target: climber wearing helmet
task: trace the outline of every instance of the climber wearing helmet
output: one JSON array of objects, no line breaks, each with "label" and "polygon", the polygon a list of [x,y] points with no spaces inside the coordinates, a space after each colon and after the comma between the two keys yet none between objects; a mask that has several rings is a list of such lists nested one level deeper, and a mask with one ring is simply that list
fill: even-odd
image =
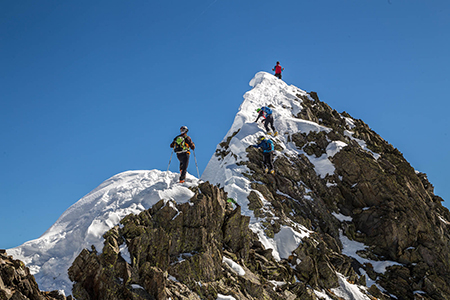
[{"label": "climber wearing helmet", "polygon": [[278,133],[275,129],[274,124],[273,114],[271,109],[269,107],[265,106],[261,108],[259,108],[257,109],[258,115],[257,119],[254,121],[257,122],[261,116],[263,118],[264,126],[266,130],[266,132],[270,135],[272,134],[269,128],[269,124],[272,129],[275,137]]},{"label": "climber wearing helmet", "polygon": [[187,169],[189,162],[190,153],[190,149],[195,149],[195,145],[189,136],[187,136],[188,129],[185,125],[180,128],[180,135],[176,136],[173,141],[170,145],[171,148],[174,148],[174,152],[176,153],[178,158],[180,162],[180,177],[179,182],[181,183],[185,182],[186,175]]},{"label": "climber wearing helmet", "polygon": [[266,173],[270,171],[271,174],[275,173],[274,172],[273,158],[274,144],[272,140],[270,139],[266,139],[266,137],[261,135],[258,139],[259,143],[257,145],[253,145],[253,147],[258,148],[262,148],[263,150],[263,164],[265,168],[264,171]]}]

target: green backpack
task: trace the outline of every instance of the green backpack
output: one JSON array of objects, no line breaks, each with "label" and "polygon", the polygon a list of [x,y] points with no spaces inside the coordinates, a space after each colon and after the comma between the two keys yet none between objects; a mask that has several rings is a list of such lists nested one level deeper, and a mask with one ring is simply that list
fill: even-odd
[{"label": "green backpack", "polygon": [[178,136],[175,140],[175,146],[174,150],[176,154],[177,153],[188,152],[186,151],[190,148],[189,147],[185,142],[185,137],[181,136]]}]

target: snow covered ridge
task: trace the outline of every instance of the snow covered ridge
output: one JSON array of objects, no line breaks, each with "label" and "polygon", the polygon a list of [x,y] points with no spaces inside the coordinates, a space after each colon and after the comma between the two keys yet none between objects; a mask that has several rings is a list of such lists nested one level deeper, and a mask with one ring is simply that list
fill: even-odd
[{"label": "snow covered ridge", "polygon": [[[289,86],[284,82],[265,72],[258,72],[250,82],[250,86],[254,87],[251,91],[247,92],[231,127],[220,145],[228,142],[229,155],[222,159],[216,156],[212,157],[202,176],[202,179],[225,186],[227,191],[234,193],[236,197],[243,196],[242,192],[248,191],[243,182],[236,177],[242,178],[241,174],[247,170],[239,166],[239,162],[246,160],[246,148],[256,143],[259,136],[266,133],[262,125],[254,123],[257,116],[256,109],[265,106],[273,107],[276,130],[280,133],[277,139],[282,145],[283,149],[282,154],[290,155],[307,154],[303,151],[299,151],[297,146],[286,138],[285,133],[301,132],[307,134],[312,131],[330,133],[332,129],[311,121],[300,119],[296,117],[303,110],[302,101],[298,96],[306,97],[314,101],[308,93],[294,86]],[[330,160],[338,152],[348,144],[340,141],[333,141],[328,146],[324,155],[320,157],[306,155],[314,166],[317,174],[323,178],[334,172],[334,167]],[[345,134],[350,138],[357,141],[366,151],[367,146],[364,141],[352,137],[353,133],[347,129]],[[345,118],[350,130],[354,126],[350,118]],[[228,183],[239,187],[232,191],[227,187]],[[223,168],[225,172],[216,171]],[[374,158],[379,156],[375,153]],[[219,145],[217,151],[221,150]]]},{"label": "snow covered ridge", "polygon": [[[252,217],[252,224],[261,222],[254,218],[252,211],[248,209],[249,204],[248,197],[252,190],[250,181],[244,174],[251,172],[243,162],[248,161],[246,150],[249,146],[256,144],[258,137],[265,134],[264,126],[254,122],[257,117],[256,109],[266,105],[273,109],[275,127],[279,134],[274,140],[279,144],[282,150],[276,151],[276,157],[283,155],[288,157],[292,156],[305,155],[313,165],[317,175],[321,178],[334,174],[335,168],[330,159],[348,144],[341,141],[333,141],[328,144],[326,151],[322,156],[309,155],[299,148],[289,137],[294,133],[331,132],[333,129],[308,120],[301,119],[296,116],[305,108],[300,97],[315,101],[308,93],[294,86],[289,86],[283,81],[266,72],[258,72],[250,82],[253,89],[247,92],[231,127],[208,164],[202,176],[203,180],[219,185],[241,205],[243,214]],[[260,226],[256,224],[251,227],[260,237],[267,247],[274,249],[274,257],[280,259],[287,255],[280,255],[279,246],[270,238],[265,237]],[[355,127],[353,119],[342,117],[347,124],[346,136],[357,141],[362,147],[366,147],[365,142],[352,137],[353,133],[349,130]],[[308,230],[299,224],[292,232],[290,239],[301,241],[296,236],[307,236]],[[292,252],[296,247],[295,243],[290,248]],[[261,201],[266,202],[261,194]]]},{"label": "snow covered ridge", "polygon": [[178,184],[178,174],[156,170],[149,171],[130,171],[118,174],[105,181],[98,187],[67,209],[55,223],[42,236],[37,239],[29,241],[20,246],[7,250],[8,254],[23,261],[34,275],[41,290],[63,290],[66,295],[71,294],[72,284],[68,277],[67,272],[73,261],[84,248],[90,249],[92,244],[96,247],[97,251],[101,251],[103,247],[103,234],[111,228],[118,224],[121,219],[130,213],[137,214],[149,208],[162,199],[175,201],[179,203],[187,202],[194,194],[188,187],[198,185],[199,180],[188,174],[186,183],[182,185]]},{"label": "snow covered ridge", "polygon": [[[270,74],[263,72],[258,72],[250,82],[253,89],[247,92],[231,127],[208,164],[201,179],[223,187],[230,197],[234,198],[240,204],[243,214],[251,217],[250,227],[257,235],[265,247],[273,250],[272,254],[276,260],[287,259],[292,256],[292,252],[302,243],[302,239],[309,236],[313,233],[304,226],[288,219],[282,220],[288,225],[282,225],[274,236],[268,236],[266,232],[267,226],[263,224],[271,223],[279,217],[273,216],[269,218],[254,215],[254,211],[250,207],[249,196],[252,192],[257,194],[266,212],[270,215],[270,204],[262,193],[254,188],[255,183],[247,176],[253,172],[248,168],[249,158],[246,149],[257,143],[258,137],[266,134],[263,126],[254,122],[257,117],[256,109],[265,106],[271,107],[273,111],[276,131],[280,134],[273,139],[278,146],[274,160],[281,157],[297,157],[303,154],[313,166],[317,177],[325,179],[334,174],[335,170],[332,158],[348,145],[340,140],[329,141],[324,152],[321,156],[306,153],[291,139],[294,134],[299,133],[307,135],[312,132],[318,134],[322,132],[326,134],[332,132],[333,128],[322,125],[316,122],[299,118],[299,114],[304,110],[303,98],[311,102],[316,102],[308,93],[294,86],[290,86]],[[344,136],[356,143],[376,160],[381,156],[369,150],[365,141],[354,137],[355,120],[349,117],[341,116],[345,127]],[[341,287],[334,291],[345,299],[370,299],[355,286],[351,288],[346,282],[343,275],[339,274],[339,283]],[[328,182],[327,187],[337,186],[336,182]],[[308,188],[300,181],[299,183],[307,192]],[[290,197],[280,191],[276,192],[280,195]],[[304,196],[310,201],[315,201],[309,196]],[[359,258],[356,253],[345,253],[351,254]],[[394,265],[391,261],[385,265]],[[321,298],[321,291],[316,294]]]}]

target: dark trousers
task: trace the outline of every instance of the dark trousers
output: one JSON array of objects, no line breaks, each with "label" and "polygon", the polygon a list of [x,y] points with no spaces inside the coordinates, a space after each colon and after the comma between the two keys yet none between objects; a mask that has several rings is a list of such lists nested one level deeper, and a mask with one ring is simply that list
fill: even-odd
[{"label": "dark trousers", "polygon": [[188,167],[190,154],[187,152],[183,152],[181,153],[177,153],[177,157],[180,162],[180,180],[185,180],[186,176],[187,168]]},{"label": "dark trousers", "polygon": [[270,125],[272,129],[273,132],[275,132],[274,121],[272,114],[268,115],[267,115],[264,121],[264,125],[267,132],[269,132],[270,131],[269,126]]},{"label": "dark trousers", "polygon": [[273,152],[263,152],[263,162],[264,166],[270,170],[272,170],[274,169],[273,160]]},{"label": "dark trousers", "polygon": [[276,73],[275,76],[276,77],[279,79],[283,78],[282,77],[281,73]]}]

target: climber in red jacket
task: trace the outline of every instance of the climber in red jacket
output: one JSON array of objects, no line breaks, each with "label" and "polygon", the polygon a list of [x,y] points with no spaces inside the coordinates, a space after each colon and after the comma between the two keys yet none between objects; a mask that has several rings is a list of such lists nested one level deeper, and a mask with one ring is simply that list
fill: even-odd
[{"label": "climber in red jacket", "polygon": [[277,61],[276,66],[271,70],[274,71],[275,71],[275,76],[280,79],[282,78],[282,74],[281,76],[282,71],[284,71],[284,70],[283,66],[282,68],[279,61]]}]

